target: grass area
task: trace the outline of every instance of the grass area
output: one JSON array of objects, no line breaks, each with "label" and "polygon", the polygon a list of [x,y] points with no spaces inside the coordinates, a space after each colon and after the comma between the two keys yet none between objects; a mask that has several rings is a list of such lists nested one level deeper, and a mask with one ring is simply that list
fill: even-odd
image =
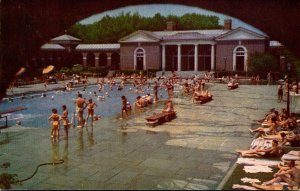
[{"label": "grass area", "polygon": [[234,184],[238,184],[252,186],[248,183],[244,183],[240,180],[245,177],[250,178],[257,179],[261,181],[261,183],[265,181],[269,180],[273,178],[273,174],[278,170],[276,167],[272,168],[273,172],[269,173],[246,173],[243,169],[244,165],[238,164],[237,165],[231,176],[228,180],[224,185],[222,189],[223,190],[232,190],[233,183]]}]

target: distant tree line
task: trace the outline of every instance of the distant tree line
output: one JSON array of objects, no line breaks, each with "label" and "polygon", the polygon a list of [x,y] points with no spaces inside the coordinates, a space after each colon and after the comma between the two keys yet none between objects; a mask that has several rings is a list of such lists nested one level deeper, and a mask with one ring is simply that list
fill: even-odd
[{"label": "distant tree line", "polygon": [[82,25],[84,24],[77,23],[71,27],[68,31],[68,33],[83,40],[84,43],[116,43],[119,39],[132,33],[138,30],[161,31],[166,30],[166,21],[175,21],[177,24],[177,30],[206,29],[219,29],[223,27],[219,25],[219,18],[216,16],[209,16],[192,13],[188,13],[181,16],[177,16],[173,15],[164,16],[157,12],[153,17],[145,17],[138,14],[137,12],[133,14],[129,12],[125,13],[123,12],[116,17],[112,17],[107,15],[100,20],[92,24]]}]

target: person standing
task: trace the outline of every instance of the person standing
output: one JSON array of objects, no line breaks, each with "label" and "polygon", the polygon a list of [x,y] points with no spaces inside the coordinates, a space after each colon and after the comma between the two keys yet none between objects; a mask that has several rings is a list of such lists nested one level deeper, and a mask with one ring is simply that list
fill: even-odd
[{"label": "person standing", "polygon": [[81,95],[79,92],[78,97],[75,101],[76,106],[76,110],[78,118],[78,126],[76,127],[82,128],[84,124],[84,120],[83,116],[84,110],[86,106],[86,102],[85,99],[82,98],[82,93]]},{"label": "person standing", "polygon": [[268,86],[269,85],[270,85],[272,81],[271,70],[267,75]]},{"label": "person standing", "polygon": [[89,117],[91,116],[92,124],[92,128],[94,124],[94,108],[98,106],[97,105],[96,103],[91,100],[93,99],[89,99],[89,101],[87,105],[88,110],[88,114],[87,115],[85,124],[87,125]]},{"label": "person standing", "polygon": [[168,81],[166,85],[169,99],[172,99],[173,97],[173,90],[174,86],[173,86],[171,81],[169,81],[169,83]]},{"label": "person standing", "polygon": [[158,97],[158,85],[157,81],[155,81],[153,89],[154,93],[154,102],[157,102],[159,100]]},{"label": "person standing", "polygon": [[65,132],[65,138],[68,138],[68,130],[70,126],[68,118],[68,111],[66,105],[64,105],[62,106],[63,112],[61,118],[62,120]]},{"label": "person standing", "polygon": [[44,91],[47,91],[48,80],[46,79],[44,83]]},{"label": "person standing", "polygon": [[60,122],[59,124],[60,117],[57,113],[57,109],[53,108],[52,110],[52,114],[49,116],[48,120],[51,120],[52,121],[51,134],[51,138],[55,139],[53,140],[58,140],[59,138],[59,132]]},{"label": "person standing", "polygon": [[127,99],[124,95],[120,98],[122,99],[122,103],[121,116],[122,116],[121,119],[123,119],[123,114],[125,111],[126,115],[127,116],[128,116],[127,107]]}]

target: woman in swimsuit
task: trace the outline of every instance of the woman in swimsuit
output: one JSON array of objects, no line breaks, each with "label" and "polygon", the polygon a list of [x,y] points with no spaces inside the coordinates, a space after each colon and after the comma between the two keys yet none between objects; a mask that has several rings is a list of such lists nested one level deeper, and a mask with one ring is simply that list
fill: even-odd
[{"label": "woman in swimsuit", "polygon": [[86,121],[85,125],[87,125],[89,117],[91,116],[92,124],[93,127],[94,123],[94,108],[97,106],[96,103],[93,102],[92,99],[89,99],[87,106],[88,111],[86,119]]}]

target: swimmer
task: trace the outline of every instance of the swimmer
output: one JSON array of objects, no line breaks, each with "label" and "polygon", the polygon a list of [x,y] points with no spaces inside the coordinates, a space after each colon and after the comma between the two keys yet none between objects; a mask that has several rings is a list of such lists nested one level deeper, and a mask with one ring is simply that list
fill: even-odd
[{"label": "swimmer", "polygon": [[109,94],[107,91],[105,94],[108,98]]},{"label": "swimmer", "polygon": [[51,96],[51,100],[54,100],[54,96]]},{"label": "swimmer", "polygon": [[41,98],[46,97],[46,94],[44,93],[42,93]]},{"label": "swimmer", "polygon": [[21,124],[20,120],[19,122],[18,120],[16,123],[17,126],[20,126]]}]

